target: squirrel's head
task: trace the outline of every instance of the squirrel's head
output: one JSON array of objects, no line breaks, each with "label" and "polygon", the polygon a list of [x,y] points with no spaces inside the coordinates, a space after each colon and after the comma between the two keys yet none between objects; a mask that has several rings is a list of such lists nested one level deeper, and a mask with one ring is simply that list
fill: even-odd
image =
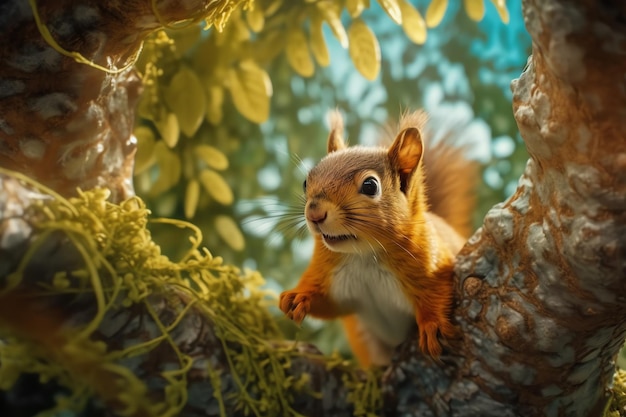
[{"label": "squirrel's head", "polygon": [[327,154],[309,173],[303,185],[306,201],[304,213],[307,225],[311,232],[318,235],[330,250],[347,253],[366,253],[382,251],[390,243],[401,244],[397,238],[403,224],[414,220],[415,211],[420,209],[413,200],[415,195],[423,194],[420,164],[424,147],[418,126],[403,126],[389,148],[356,146],[347,147],[343,140],[341,118],[336,114],[331,122],[331,131],[328,138]]}]

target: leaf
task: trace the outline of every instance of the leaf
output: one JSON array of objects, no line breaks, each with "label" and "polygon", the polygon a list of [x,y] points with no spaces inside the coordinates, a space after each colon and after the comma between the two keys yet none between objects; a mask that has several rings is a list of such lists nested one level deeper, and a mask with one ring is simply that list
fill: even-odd
[{"label": "leaf", "polygon": [[448,2],[448,0],[432,0],[427,10],[426,17],[426,23],[429,28],[437,26],[442,20],[446,10]]},{"label": "leaf", "polygon": [[230,187],[221,175],[214,171],[209,169],[204,169],[199,176],[199,181],[210,196],[216,201],[221,204],[226,205],[232,204],[234,197]]},{"label": "leaf", "polygon": [[185,193],[184,208],[185,218],[189,219],[193,218],[197,209],[198,205],[199,198],[200,192],[200,185],[197,179],[191,179],[187,184]]},{"label": "leaf", "polygon": [[180,130],[178,120],[174,113],[169,112],[162,119],[155,122],[161,136],[165,143],[171,148],[175,147],[179,139],[180,134]]},{"label": "leaf", "polygon": [[253,9],[248,9],[246,13],[246,20],[248,25],[253,32],[257,33],[261,32],[264,26],[265,20],[263,12],[258,4],[252,4]]},{"label": "leaf", "polygon": [[345,6],[348,12],[352,18],[356,18],[360,16],[364,9],[369,8],[370,6],[369,0],[347,0]]},{"label": "leaf", "polygon": [[168,106],[175,114],[182,131],[187,137],[192,137],[200,126],[204,117],[205,111],[205,96],[203,87],[195,72],[190,69],[186,65],[182,65],[178,72],[174,75],[170,84],[165,90],[164,95],[165,100]]},{"label": "leaf", "polygon": [[371,30],[362,20],[358,19],[353,22],[348,32],[349,42],[349,54],[357,69],[365,78],[371,81],[377,77],[380,69],[380,48],[377,40],[374,34]]},{"label": "leaf", "polygon": [[508,10],[506,6],[505,0],[491,0],[494,5],[496,8],[502,21],[507,24],[509,23],[509,14]]},{"label": "leaf", "polygon": [[334,35],[338,40],[343,48],[348,48],[348,36],[340,18],[340,14],[341,10],[332,2],[318,2],[316,5],[318,9],[324,17]]},{"label": "leaf", "polygon": [[295,28],[289,31],[287,35],[288,38],[286,48],[286,53],[287,59],[291,67],[300,75],[306,77],[313,75],[314,71],[314,64],[311,57],[306,37],[303,31],[299,28]]},{"label": "leaf", "polygon": [[418,10],[414,8],[412,4],[405,0],[401,0],[400,5],[403,18],[402,23],[403,30],[411,41],[417,44],[424,44],[427,37],[427,32],[424,20]]},{"label": "leaf", "polygon": [[218,149],[212,146],[208,145],[199,145],[194,148],[194,153],[211,168],[218,170],[223,170],[228,168],[229,163],[228,159],[225,154]]},{"label": "leaf", "polygon": [[223,118],[223,110],[224,90],[221,85],[211,85],[207,87],[207,97],[208,97],[206,105],[206,118],[208,122],[215,126],[221,122]]},{"label": "leaf", "polygon": [[463,0],[465,10],[468,15],[472,20],[476,21],[480,21],[484,16],[485,11],[484,0]]},{"label": "leaf", "polygon": [[215,226],[218,233],[223,240],[235,251],[242,251],[245,247],[245,241],[243,235],[235,221],[231,217],[223,215],[218,215],[215,219]]},{"label": "leaf", "polygon": [[134,134],[137,140],[137,149],[134,162],[134,175],[138,175],[152,166],[156,161],[155,153],[154,151],[156,140],[153,131],[149,128],[145,126],[139,126],[134,130]]},{"label": "leaf", "polygon": [[320,66],[325,67],[329,65],[330,61],[330,57],[326,42],[323,33],[323,19],[319,14],[314,14],[311,19],[310,30],[310,44],[313,55]]},{"label": "leaf", "polygon": [[264,122],[269,117],[270,98],[272,94],[272,87],[270,79],[266,72],[261,68],[252,60],[245,60],[237,67],[229,69],[228,74],[228,86],[235,106],[242,115],[251,121],[258,123]]},{"label": "leaf", "polygon": [[181,175],[181,162],[178,155],[169,149],[163,141],[160,141],[155,144],[154,150],[156,159],[159,169],[157,180],[152,185],[149,192],[150,196],[156,196],[168,190],[179,182]]},{"label": "leaf", "polygon": [[401,11],[398,0],[377,0],[383,9],[396,24],[401,25],[403,17]]}]

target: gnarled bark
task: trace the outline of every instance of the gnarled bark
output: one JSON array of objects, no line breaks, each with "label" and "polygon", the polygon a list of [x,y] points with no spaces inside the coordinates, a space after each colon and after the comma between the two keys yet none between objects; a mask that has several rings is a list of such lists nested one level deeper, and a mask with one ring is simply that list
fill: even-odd
[{"label": "gnarled bark", "polygon": [[[482,228],[473,236],[458,257],[455,318],[462,338],[451,341],[440,363],[435,363],[417,355],[413,342],[407,342],[383,377],[384,415],[512,416],[517,415],[588,415],[602,411],[614,370],[613,360],[625,338],[626,261],[626,5],[619,1],[573,3],[563,0],[527,0],[523,10],[533,42],[533,54],[523,75],[513,83],[515,118],[532,157],[513,197],[489,211]],[[134,145],[130,140],[133,107],[138,85],[131,70],[112,75],[89,68],[55,53],[37,34],[25,1],[15,0],[0,6],[1,31],[15,42],[4,42],[0,52],[6,65],[0,71],[0,165],[26,172],[62,193],[71,194],[74,188],[108,184],[117,190],[116,199],[128,195]],[[124,65],[145,32],[158,26],[148,0],[125,3],[124,13],[117,13],[102,38],[93,23],[104,14],[99,2],[90,10],[91,22],[77,21],[73,14],[80,2],[68,0],[57,14],[41,1],[41,18],[57,30],[52,32],[89,58],[114,68]],[[21,185],[4,177],[0,202],[0,250],[0,285],[15,265],[31,239],[31,228],[20,220],[20,209],[36,196],[20,190]],[[346,401],[330,402],[342,397],[341,377],[304,358],[290,370],[295,376],[305,371],[315,374],[310,387],[325,397],[296,397],[297,409],[311,415],[348,415],[354,407]],[[184,340],[195,339],[202,348],[192,351],[199,364],[214,356],[226,381],[232,371],[220,360],[222,353],[211,332],[211,324],[192,314],[185,325]],[[189,398],[186,415],[215,415],[220,411],[211,400],[213,387],[204,367],[197,368],[189,382]],[[190,7],[184,11],[165,1],[158,3],[167,22],[206,12],[208,2],[179,2]],[[112,345],[122,343],[133,331],[107,331],[120,323],[108,319],[102,324],[103,339]],[[151,382],[158,369],[139,364],[141,378]],[[82,36],[63,38],[63,22],[70,22]],[[146,17],[144,26],[129,25],[129,15]],[[161,300],[153,301],[165,318],[170,307]],[[235,413],[236,403],[228,403],[227,415]],[[167,362],[169,357],[164,352],[158,359]],[[59,75],[74,70],[73,77]]]}]

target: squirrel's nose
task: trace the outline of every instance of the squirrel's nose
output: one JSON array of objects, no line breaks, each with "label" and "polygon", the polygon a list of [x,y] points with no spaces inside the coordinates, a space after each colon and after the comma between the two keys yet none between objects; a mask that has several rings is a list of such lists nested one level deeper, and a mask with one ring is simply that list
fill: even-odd
[{"label": "squirrel's nose", "polygon": [[308,208],[306,215],[307,220],[315,224],[320,224],[322,223],[326,220],[327,216],[327,211],[325,210],[321,210],[316,207],[315,208],[315,204],[311,204]]},{"label": "squirrel's nose", "polygon": [[310,221],[315,224],[320,224],[324,222],[324,221],[327,217],[327,212],[322,212],[324,213],[309,213],[307,217],[309,221]]}]

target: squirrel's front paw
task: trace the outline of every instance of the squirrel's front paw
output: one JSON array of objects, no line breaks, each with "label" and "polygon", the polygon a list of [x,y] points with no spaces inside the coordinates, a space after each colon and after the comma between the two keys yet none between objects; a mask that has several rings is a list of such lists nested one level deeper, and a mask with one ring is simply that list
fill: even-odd
[{"label": "squirrel's front paw", "polygon": [[298,324],[300,324],[309,312],[311,299],[310,294],[296,291],[285,291],[280,296],[279,307],[289,318]]}]

